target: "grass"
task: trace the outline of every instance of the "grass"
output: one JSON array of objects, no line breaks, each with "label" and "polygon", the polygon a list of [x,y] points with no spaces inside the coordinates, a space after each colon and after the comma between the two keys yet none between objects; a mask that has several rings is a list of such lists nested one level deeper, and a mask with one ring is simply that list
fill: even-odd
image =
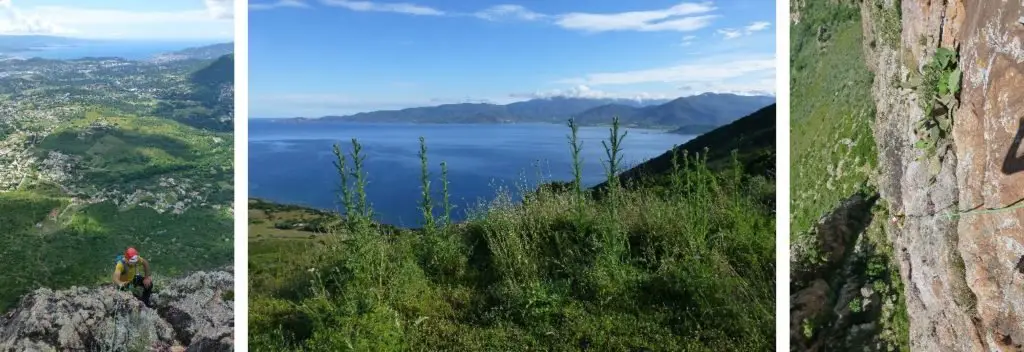
[{"label": "grass", "polygon": [[[451,224],[436,214],[435,199],[423,199],[424,229],[404,229],[374,225],[361,209],[344,216],[277,210],[264,211],[264,216],[296,218],[321,217],[337,221],[328,233],[303,236],[269,232],[266,220],[250,219],[250,228],[261,227],[250,235],[250,349],[255,351],[422,350],[765,350],[774,347],[774,215],[761,200],[774,194],[773,180],[743,172],[743,163],[734,162],[727,172],[708,169],[706,156],[677,157],[677,171],[650,176],[667,182],[629,183],[600,192],[574,187],[541,187],[519,204],[501,190],[496,201],[479,207],[465,223]],[[353,202],[364,191],[353,179],[362,173],[355,147],[347,154],[337,149],[339,178],[344,178],[339,197]],[[430,195],[432,175],[422,173],[424,194]],[[605,176],[618,181],[613,158]],[[610,139],[608,155],[618,156],[617,143]],[[428,162],[424,140],[420,160]],[[350,202],[341,209],[359,209]]]},{"label": "grass", "polygon": [[[196,270],[230,264],[233,256],[232,225],[230,218],[211,210],[191,210],[179,215],[159,214],[152,210],[143,208],[120,210],[109,202],[85,206],[69,205],[68,199],[43,196],[30,192],[0,193],[0,227],[6,229],[0,235],[0,267],[9,268],[0,277],[0,311],[4,311],[16,303],[20,296],[35,288],[45,287],[60,289],[76,285],[92,286],[109,282],[116,256],[128,246],[135,246],[152,264],[156,275],[170,277]],[[50,212],[56,208],[61,214],[55,219],[49,217]]]},{"label": "grass", "polygon": [[[871,128],[874,121],[874,103],[871,93],[872,75],[865,65],[862,50],[864,40],[856,7],[808,2],[803,12],[801,22],[793,27],[792,47],[791,92],[791,170],[791,241],[796,240],[826,213],[841,201],[858,191],[864,184],[877,164],[877,153]],[[826,28],[831,39],[823,44],[818,41],[817,28]]]}]

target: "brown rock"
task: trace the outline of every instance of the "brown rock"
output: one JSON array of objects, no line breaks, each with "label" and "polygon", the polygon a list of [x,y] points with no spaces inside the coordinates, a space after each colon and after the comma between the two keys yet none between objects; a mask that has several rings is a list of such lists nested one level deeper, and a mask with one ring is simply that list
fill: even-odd
[{"label": "brown rock", "polygon": [[[1024,228],[1024,209],[965,213],[977,209],[1002,208],[1024,199],[1024,157],[1020,148],[1024,118],[1024,27],[1018,22],[1022,14],[1021,1],[951,1],[902,0],[902,48],[874,47],[868,56],[873,62],[869,65],[876,73],[874,94],[878,111],[874,131],[879,151],[878,189],[892,211],[905,213],[907,219],[902,227],[886,227],[894,246],[905,285],[910,326],[911,350],[934,351],[1020,351],[1024,338],[1024,268]],[[964,73],[959,108],[954,113],[952,148],[943,155],[942,168],[933,183],[919,158],[922,153],[914,148],[913,124],[924,116],[915,94],[889,84],[928,62],[938,46],[960,50],[960,66]],[[874,39],[874,33],[866,33],[866,43]]]},{"label": "brown rock", "polygon": [[[965,74],[961,98],[963,107],[955,116],[954,132],[956,150],[962,161],[958,168],[959,208],[962,213],[976,210],[1005,208],[1024,199],[1024,169],[1015,166],[1024,161],[1019,149],[1024,120],[1024,52],[1021,45],[1023,34],[1018,20],[1021,14],[1021,2],[974,2],[966,5],[965,39],[963,44],[961,65]],[[1024,340],[1024,276],[1017,267],[1024,255],[1024,209],[968,213],[960,216],[957,230],[961,238],[959,248],[965,260],[966,279],[977,300],[976,311],[982,334],[992,350],[1019,351]]]}]

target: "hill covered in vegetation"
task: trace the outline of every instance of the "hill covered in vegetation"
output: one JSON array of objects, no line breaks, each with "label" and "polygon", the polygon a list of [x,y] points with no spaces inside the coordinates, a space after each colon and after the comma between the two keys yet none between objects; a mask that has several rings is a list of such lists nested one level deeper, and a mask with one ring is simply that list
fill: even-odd
[{"label": "hill covered in vegetation", "polygon": [[[360,350],[766,350],[774,347],[774,208],[763,200],[774,199],[774,174],[747,170],[748,165],[728,151],[708,155],[702,150],[740,146],[735,155],[775,154],[773,143],[738,141],[735,133],[725,138],[683,145],[666,168],[649,168],[643,174],[666,182],[626,182],[624,186],[584,189],[575,181],[544,184],[519,203],[500,191],[496,200],[475,210],[466,222],[450,223],[448,198],[431,199],[430,184],[446,189],[448,180],[423,174],[423,228],[405,229],[374,224],[372,210],[365,202],[361,166],[365,153],[357,143],[335,150],[342,188],[340,214],[251,200],[249,217],[250,319],[250,349],[255,351],[356,349]],[[624,137],[614,123],[609,141],[608,184],[618,185],[617,147]],[[774,122],[773,108],[745,121]],[[571,122],[569,150],[579,150]],[[432,162],[421,152],[424,165]],[[700,153],[683,154],[692,148]]]},{"label": "hill covered in vegetation", "polygon": [[187,123],[161,115],[182,113],[171,106],[192,99],[219,102],[227,110],[234,104],[219,98],[217,89],[196,90],[197,75],[205,77],[223,90],[231,90],[233,65],[229,57],[225,60],[187,60],[159,63],[112,58],[7,60],[0,68],[0,226],[0,312],[4,312],[24,294],[38,288],[63,289],[74,285],[89,286],[109,282],[115,259],[127,246],[134,246],[153,264],[159,287],[161,278],[222,266],[232,262],[232,220],[233,136],[219,128]]}]

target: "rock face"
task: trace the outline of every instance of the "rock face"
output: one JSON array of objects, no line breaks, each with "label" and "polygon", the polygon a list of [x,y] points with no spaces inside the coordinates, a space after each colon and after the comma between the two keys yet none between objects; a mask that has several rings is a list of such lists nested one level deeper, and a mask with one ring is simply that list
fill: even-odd
[{"label": "rock face", "polygon": [[[873,88],[878,113],[874,130],[879,151],[879,173],[877,181],[881,195],[893,212],[906,216],[901,226],[887,226],[906,288],[912,351],[1020,351],[1024,342],[1024,273],[1016,268],[1024,256],[1024,209],[1007,208],[1024,199],[1024,171],[1020,141],[1024,120],[1024,27],[1021,1],[904,0],[900,1],[867,1],[862,5],[869,63],[877,75]],[[959,52],[963,76],[958,108],[954,109],[951,147],[937,151],[942,163],[934,176],[920,150],[915,148],[914,124],[925,116],[917,93],[892,82],[905,82],[910,72],[920,72],[939,46]],[[901,29],[885,25],[876,4],[883,3],[883,11],[899,5]],[[896,30],[898,43],[885,45],[886,32]]]},{"label": "rock face", "polygon": [[148,308],[129,293],[117,291],[111,287],[89,289],[78,287],[59,291],[40,289],[24,297],[18,306],[0,318],[0,351],[233,351],[233,302],[229,294],[233,292],[233,274],[230,268],[225,271],[200,272],[165,282],[157,282],[153,298],[155,309]]}]

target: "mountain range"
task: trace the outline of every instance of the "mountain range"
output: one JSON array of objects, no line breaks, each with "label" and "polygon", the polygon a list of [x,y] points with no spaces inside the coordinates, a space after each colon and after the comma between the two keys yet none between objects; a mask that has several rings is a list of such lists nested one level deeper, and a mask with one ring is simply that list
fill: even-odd
[{"label": "mountain range", "polygon": [[630,127],[673,129],[682,128],[681,132],[689,131],[688,126],[698,126],[703,131],[726,124],[775,102],[775,98],[771,96],[746,96],[731,94],[706,93],[698,95],[678,98],[671,100],[644,100],[579,98],[559,97],[536,99],[502,105],[486,103],[465,103],[382,111],[367,112],[344,116],[326,116],[308,121],[335,121],[389,123],[393,122],[416,123],[562,123],[572,117],[581,125],[605,125],[610,123],[612,118],[618,116],[622,125]]},{"label": "mountain range", "polygon": [[210,60],[217,59],[234,52],[234,42],[221,43],[197,47],[193,47],[168,53],[158,54],[150,60],[157,62],[162,62],[197,59],[200,60]]}]

